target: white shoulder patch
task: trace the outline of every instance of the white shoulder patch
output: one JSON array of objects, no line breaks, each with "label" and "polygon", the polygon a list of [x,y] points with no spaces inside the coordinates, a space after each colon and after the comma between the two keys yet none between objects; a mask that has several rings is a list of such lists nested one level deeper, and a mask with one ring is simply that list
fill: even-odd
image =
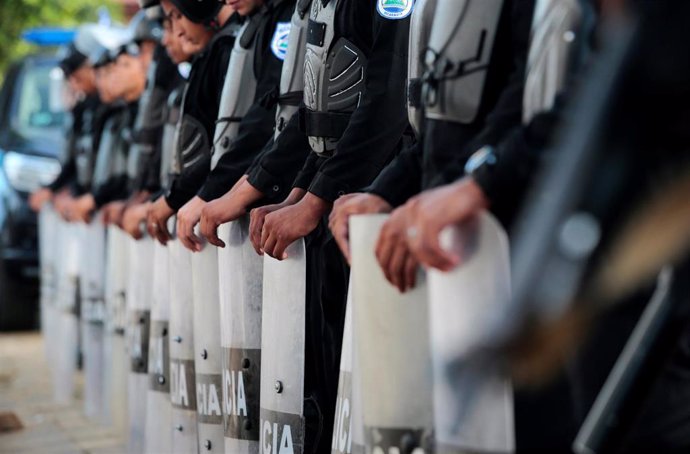
[{"label": "white shoulder patch", "polygon": [[384,18],[396,20],[402,19],[408,17],[412,12],[414,4],[414,0],[377,0],[377,11]]},{"label": "white shoulder patch", "polygon": [[275,32],[271,42],[271,49],[274,54],[278,59],[283,60],[285,59],[288,47],[290,28],[291,30],[291,23],[287,22],[281,23],[277,23]]}]

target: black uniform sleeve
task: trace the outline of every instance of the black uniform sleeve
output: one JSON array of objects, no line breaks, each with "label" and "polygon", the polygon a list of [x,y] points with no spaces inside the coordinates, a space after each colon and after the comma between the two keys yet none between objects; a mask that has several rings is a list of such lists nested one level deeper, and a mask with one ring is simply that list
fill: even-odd
[{"label": "black uniform sleeve", "polygon": [[539,160],[544,157],[544,152],[555,128],[558,123],[559,113],[556,109],[536,115],[527,126],[513,129],[509,136],[495,148],[494,152],[497,158],[496,163],[492,166],[482,166],[475,171],[473,177],[480,186],[489,200],[493,203],[500,203],[501,198],[521,199],[528,186],[528,182],[533,174]]},{"label": "black uniform sleeve", "polygon": [[128,196],[128,178],[126,174],[113,177],[104,184],[97,188],[92,193],[97,209],[100,208],[106,204],[113,201],[126,199]]},{"label": "black uniform sleeve", "polygon": [[365,91],[360,105],[353,114],[347,127],[332,156],[323,162],[309,187],[309,191],[320,198],[332,202],[340,195],[358,190],[368,185],[389,161],[400,143],[403,133],[407,126],[405,86],[406,82],[409,20],[387,20],[374,11],[375,18],[373,46],[368,61]]},{"label": "black uniform sleeve", "polygon": [[210,155],[205,155],[200,157],[198,161],[192,165],[184,169],[184,171],[173,179],[165,197],[166,202],[174,211],[178,211],[184,205],[195,196],[204,183],[208,175],[210,167],[211,159]]},{"label": "black uniform sleeve", "polygon": [[56,179],[50,184],[45,187],[49,189],[54,192],[59,190],[71,184],[75,180],[76,176],[76,165],[74,157],[70,155],[70,157],[63,165],[60,173]]},{"label": "black uniform sleeve", "polygon": [[315,153],[310,153],[304,163],[303,167],[298,173],[293,183],[293,187],[308,190],[308,189],[319,169],[328,158],[321,157]]},{"label": "black uniform sleeve", "polygon": [[370,186],[364,189],[365,191],[379,196],[388,202],[391,206],[396,207],[402,205],[410,198],[421,191],[422,175],[422,146],[418,141],[407,147],[387,166],[383,170]]},{"label": "black uniform sleeve", "polygon": [[252,165],[249,171],[248,180],[252,185],[266,196],[271,198],[286,195],[311,151],[306,135],[298,127],[298,115],[294,114],[274,142],[270,141],[265,149]]}]

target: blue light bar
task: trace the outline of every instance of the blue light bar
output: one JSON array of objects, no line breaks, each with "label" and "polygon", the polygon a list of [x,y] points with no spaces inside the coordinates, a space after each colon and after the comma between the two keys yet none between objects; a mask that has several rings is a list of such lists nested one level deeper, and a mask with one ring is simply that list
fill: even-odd
[{"label": "blue light bar", "polygon": [[24,31],[22,34],[22,38],[26,41],[41,46],[55,46],[68,44],[73,41],[76,31],[73,29],[53,28],[47,27],[39,27]]}]

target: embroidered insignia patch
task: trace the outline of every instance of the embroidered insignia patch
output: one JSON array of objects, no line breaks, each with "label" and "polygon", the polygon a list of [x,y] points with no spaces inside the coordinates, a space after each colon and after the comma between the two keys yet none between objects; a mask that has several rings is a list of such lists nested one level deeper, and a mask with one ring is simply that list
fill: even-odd
[{"label": "embroidered insignia patch", "polygon": [[383,17],[389,19],[397,20],[405,18],[411,14],[415,0],[378,0],[377,5],[377,12]]},{"label": "embroidered insignia patch", "polygon": [[291,23],[288,22],[284,23],[277,23],[276,29],[273,37],[271,43],[271,49],[274,54],[278,59],[283,60],[285,59],[288,47],[290,28],[291,30]]}]

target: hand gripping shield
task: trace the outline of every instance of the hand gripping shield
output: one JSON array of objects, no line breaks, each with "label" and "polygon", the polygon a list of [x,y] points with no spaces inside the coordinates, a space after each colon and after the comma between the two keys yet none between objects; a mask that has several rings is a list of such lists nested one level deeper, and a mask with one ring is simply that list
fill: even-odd
[{"label": "hand gripping shield", "polygon": [[387,219],[387,215],[352,216],[350,223],[352,258],[353,319],[359,370],[361,378],[361,396],[366,452],[389,452],[393,451],[410,452],[420,448],[431,432],[433,423],[431,357],[429,349],[428,316],[426,285],[421,274],[415,289],[402,295],[386,280],[374,254],[375,246],[381,228]]},{"label": "hand gripping shield", "polygon": [[358,365],[355,359],[352,319],[352,278],[350,280],[343,337],[335,416],[331,450],[331,454],[364,454],[364,440],[359,383],[360,379],[359,372],[354,368]]},{"label": "hand gripping shield", "polygon": [[510,309],[510,267],[507,235],[500,225],[489,214],[484,214],[473,223],[443,231],[442,244],[462,257],[460,266],[450,273],[429,271],[431,348],[434,374],[434,393],[435,445],[437,453],[492,452],[514,452],[515,446],[512,385],[507,374],[489,350],[502,342],[509,333],[514,315]]},{"label": "hand gripping shield", "polygon": [[217,248],[206,243],[200,252],[192,254],[191,264],[193,289],[193,314],[197,409],[198,451],[203,452],[224,452],[221,367],[220,310],[218,279],[218,261]]},{"label": "hand gripping shield", "polygon": [[236,221],[222,225],[219,229],[219,235],[226,244],[226,248],[218,250],[218,259],[220,298],[222,363],[223,367],[223,393],[225,440],[225,452],[229,454],[240,453],[253,454],[259,452],[259,424],[261,353],[262,295],[263,258],[256,254],[249,240],[249,220],[246,216]]},{"label": "hand gripping shield", "polygon": [[168,248],[155,241],[153,248],[153,256],[152,301],[148,364],[149,388],[148,387],[145,438],[145,453],[158,453],[171,452],[172,432],[170,393],[169,336],[170,289]]},{"label": "hand gripping shield", "polygon": [[288,259],[280,261],[264,255],[263,305],[262,310],[262,342],[260,430],[260,453],[270,453],[292,452],[298,454],[304,453],[304,389],[306,301],[306,253],[304,239],[299,239],[287,248]]},{"label": "hand gripping shield", "polygon": [[134,453],[143,452],[145,435],[148,383],[148,346],[150,334],[150,314],[152,290],[153,239],[146,237],[138,241],[128,238],[129,246],[129,273],[127,297],[129,323],[127,328],[129,343],[130,365],[130,372],[128,380],[129,424],[129,452]]}]

